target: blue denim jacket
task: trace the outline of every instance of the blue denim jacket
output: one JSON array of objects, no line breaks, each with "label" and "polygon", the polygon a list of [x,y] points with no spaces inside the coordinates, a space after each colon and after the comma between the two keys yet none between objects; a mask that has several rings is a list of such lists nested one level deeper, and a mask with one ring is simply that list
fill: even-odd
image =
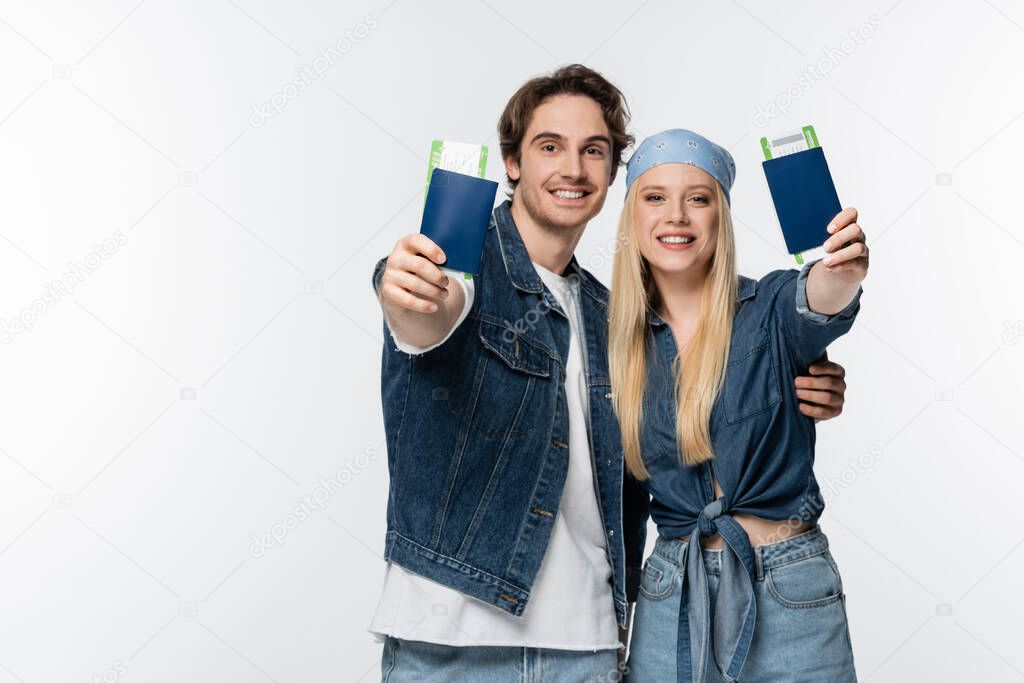
[{"label": "blue denim jacket", "polygon": [[[758,281],[740,277],[725,381],[711,413],[710,432],[715,458],[698,466],[684,467],[679,461],[675,431],[676,400],[673,364],[678,350],[671,328],[654,313],[649,311],[648,373],[641,438],[642,455],[650,476],[643,486],[651,494],[650,513],[661,537],[668,539],[689,535],[684,586],[688,598],[680,612],[680,634],[698,633],[693,646],[686,637],[678,639],[679,681],[704,680],[713,650],[721,670],[735,681],[746,658],[756,616],[752,587],[756,572],[749,538],[731,515],[741,513],[769,519],[817,522],[824,506],[813,471],[815,436],[814,420],[800,413],[793,379],[819,358],[829,343],[851,329],[858,310],[861,290],[844,310],[830,317],[809,310],[806,294],[807,277],[813,262],[800,270],[774,271]],[[712,628],[700,538],[720,532],[725,542],[719,595]],[[712,473],[725,494],[715,500]]]},{"label": "blue denim jacket", "polygon": [[[571,328],[565,313],[537,274],[515,225],[507,201],[494,210],[486,238],[472,306],[467,318],[441,346],[418,356],[398,351],[385,323],[381,386],[390,479],[385,557],[414,572],[521,617],[547,547],[567,473],[569,429],[564,377]],[[625,626],[627,600],[636,600],[645,536],[645,494],[624,471],[619,428],[612,409],[607,360],[608,290],[573,259],[565,274],[577,282],[585,341],[583,353],[588,390],[590,443],[596,488],[605,531],[618,622]],[[377,291],[386,261],[377,263],[372,283]]]}]

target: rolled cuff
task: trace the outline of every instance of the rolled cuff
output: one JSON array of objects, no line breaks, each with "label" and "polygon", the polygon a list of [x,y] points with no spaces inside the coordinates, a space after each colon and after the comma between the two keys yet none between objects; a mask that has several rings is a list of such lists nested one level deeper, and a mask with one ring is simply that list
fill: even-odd
[{"label": "rolled cuff", "polygon": [[380,285],[382,276],[386,267],[387,257],[386,257],[379,260],[376,264],[373,272],[371,281],[375,293],[379,295]]}]

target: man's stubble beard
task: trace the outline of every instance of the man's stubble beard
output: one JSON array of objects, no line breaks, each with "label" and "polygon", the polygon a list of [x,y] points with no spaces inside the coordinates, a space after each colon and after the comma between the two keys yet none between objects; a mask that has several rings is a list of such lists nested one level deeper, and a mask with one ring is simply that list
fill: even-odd
[{"label": "man's stubble beard", "polygon": [[[591,213],[585,216],[581,222],[575,223],[569,223],[557,220],[554,216],[546,212],[542,200],[545,198],[537,196],[537,191],[533,191],[529,188],[521,185],[515,189],[515,194],[522,203],[522,207],[536,225],[546,232],[561,235],[567,231],[582,230],[600,211],[603,206],[603,201],[595,205]],[[547,192],[542,189],[538,192]]]}]

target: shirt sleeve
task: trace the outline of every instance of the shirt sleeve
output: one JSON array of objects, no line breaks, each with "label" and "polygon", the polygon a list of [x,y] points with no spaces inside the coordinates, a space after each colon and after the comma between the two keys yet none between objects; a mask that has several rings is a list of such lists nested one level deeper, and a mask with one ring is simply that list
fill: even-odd
[{"label": "shirt sleeve", "polygon": [[442,339],[433,345],[422,347],[411,345],[398,338],[395,334],[386,313],[384,313],[385,323],[397,348],[402,352],[412,355],[417,355],[425,353],[442,345],[462,323],[466,319],[474,301],[475,289],[473,280],[465,278],[463,273],[442,268],[443,272],[447,274],[450,282],[457,282],[463,288],[464,300],[462,309],[457,319],[452,327]]},{"label": "shirt sleeve", "polygon": [[851,301],[844,309],[833,315],[821,314],[810,309],[807,296],[808,277],[811,269],[817,261],[806,263],[799,273],[794,270],[784,271],[774,303],[779,324],[799,366],[806,367],[818,359],[830,343],[850,330],[859,311],[862,290],[861,286]]}]

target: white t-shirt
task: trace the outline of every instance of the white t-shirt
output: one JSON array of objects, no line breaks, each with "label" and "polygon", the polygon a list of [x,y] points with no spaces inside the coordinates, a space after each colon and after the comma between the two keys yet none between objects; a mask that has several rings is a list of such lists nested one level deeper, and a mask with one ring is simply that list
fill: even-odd
[{"label": "white t-shirt", "polygon": [[[588,408],[587,389],[582,356],[577,299],[569,280],[534,263],[535,269],[568,316],[571,330],[565,381],[569,423],[569,462],[566,480],[548,546],[522,617],[515,617],[498,608],[406,570],[390,561],[387,565],[383,592],[369,630],[381,639],[385,636],[457,646],[509,646],[577,650],[615,649],[620,647],[611,584],[612,571],[607,557],[605,536],[594,484],[586,417]],[[473,303],[474,285],[459,274],[448,275],[464,287],[465,304],[455,328],[465,319]],[[447,338],[432,347],[417,348],[395,340],[399,349],[410,354],[424,353],[444,342]]]}]

